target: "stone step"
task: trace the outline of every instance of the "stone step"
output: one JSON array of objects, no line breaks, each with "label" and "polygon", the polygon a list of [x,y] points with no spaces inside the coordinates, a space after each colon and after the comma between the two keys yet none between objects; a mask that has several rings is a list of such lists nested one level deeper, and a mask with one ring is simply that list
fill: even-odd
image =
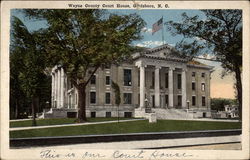
[{"label": "stone step", "polygon": [[156,113],[157,119],[193,119],[193,115],[184,110],[180,109],[154,109],[152,110]]}]

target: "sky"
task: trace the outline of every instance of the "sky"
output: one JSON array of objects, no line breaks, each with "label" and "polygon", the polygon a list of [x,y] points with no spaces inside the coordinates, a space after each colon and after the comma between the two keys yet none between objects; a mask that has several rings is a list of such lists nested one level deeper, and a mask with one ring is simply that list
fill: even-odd
[{"label": "sky", "polygon": [[[164,25],[162,30],[157,32],[152,35],[152,25],[158,21],[159,19],[163,17],[163,23],[171,20],[177,22],[181,22],[182,18],[181,16],[183,12],[186,12],[188,16],[193,16],[198,15],[200,19],[206,19],[205,15],[199,10],[170,10],[172,9],[164,10],[140,10],[133,9],[129,10],[108,10],[109,12],[117,14],[127,14],[136,13],[141,16],[141,17],[146,23],[146,25],[141,32],[143,37],[141,40],[133,42],[133,45],[138,46],[144,47],[151,48],[159,46],[163,44],[162,33],[164,36],[164,42],[174,47],[176,43],[181,41],[183,37],[180,35],[172,36],[171,33],[166,30],[167,26]],[[215,62],[204,60],[197,60],[203,63],[214,67],[213,71],[211,75],[211,98],[235,98],[235,92],[233,87],[234,83],[233,75],[232,74],[225,76],[222,80],[221,75],[223,70],[219,62]],[[32,21],[24,17],[21,13],[16,10],[12,10],[10,15],[16,16],[21,19],[30,31],[36,30],[42,27],[46,27],[46,21]]]}]

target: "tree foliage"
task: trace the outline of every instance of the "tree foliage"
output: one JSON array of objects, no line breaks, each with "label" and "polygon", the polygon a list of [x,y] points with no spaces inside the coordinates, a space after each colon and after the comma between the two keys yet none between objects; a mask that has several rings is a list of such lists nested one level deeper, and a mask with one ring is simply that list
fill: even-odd
[{"label": "tree foliage", "polygon": [[217,98],[212,98],[211,101],[211,109],[214,110],[219,111],[223,111],[225,110],[224,106],[227,105],[237,104],[236,100],[235,99],[231,99]]},{"label": "tree foliage", "polygon": [[[233,58],[238,62],[241,67],[242,63],[242,10],[200,10],[205,14],[206,18],[205,20],[200,20],[198,16],[190,17],[185,13],[182,14],[182,22],[180,23],[169,21],[167,24],[169,29],[173,35],[180,34],[184,36],[183,41],[179,45],[180,49],[184,49],[184,53],[188,54],[190,56],[195,56],[198,54],[203,54],[204,49],[210,49],[211,53],[216,55],[216,59],[222,62],[222,64],[225,69],[233,71]],[[188,38],[194,38],[193,42],[184,41]]]},{"label": "tree foliage", "polygon": [[112,80],[112,84],[111,85],[114,90],[115,96],[115,103],[117,106],[117,111],[118,123],[119,121],[119,106],[121,102],[120,89],[119,85]]},{"label": "tree foliage", "polygon": [[200,19],[199,16],[195,16],[191,17],[184,13],[182,15],[182,21],[181,23],[171,21],[167,22],[168,28],[173,35],[180,34],[184,36],[183,40],[176,47],[191,58],[200,54],[207,54],[206,52],[210,52],[209,54],[214,54],[217,60],[221,62],[222,67],[225,69],[226,73],[230,72],[234,74],[236,82],[237,97],[239,104],[240,113],[241,115],[242,97],[242,84],[241,80],[242,64],[242,10],[221,10],[215,9],[217,10],[201,10],[205,16],[205,20]]},{"label": "tree foliage", "polygon": [[120,88],[118,84],[113,81],[112,82],[112,88],[114,89],[115,95],[115,103],[118,107],[120,105],[121,101],[120,92]]},{"label": "tree foliage", "polygon": [[45,72],[45,55],[40,51],[42,47],[38,44],[40,37],[40,31],[34,32],[30,32],[20,19],[16,17],[12,17],[12,27],[11,34],[12,38],[10,54],[10,63],[11,93],[13,98],[16,102],[17,106],[21,98],[27,98],[26,102],[31,103],[33,120],[33,125],[35,125],[35,121],[36,111],[38,109],[39,101],[42,97],[48,97],[49,93],[45,94],[47,90],[43,90],[48,88],[48,83],[49,79]]},{"label": "tree foliage", "polygon": [[79,122],[86,121],[85,108],[85,95],[86,97],[85,89],[92,76],[97,70],[98,68],[111,63],[118,63],[123,60],[128,58],[134,48],[131,46],[131,42],[141,38],[140,32],[146,23],[136,14],[124,15],[119,15],[111,14],[103,10],[95,10],[91,9],[85,10],[61,10],[55,9],[53,10],[24,10],[24,13],[29,17],[35,19],[42,19],[47,21],[48,27],[43,36],[43,47],[51,66],[59,64],[62,66],[65,71],[67,76],[78,91],[78,106],[79,110],[78,115]]}]

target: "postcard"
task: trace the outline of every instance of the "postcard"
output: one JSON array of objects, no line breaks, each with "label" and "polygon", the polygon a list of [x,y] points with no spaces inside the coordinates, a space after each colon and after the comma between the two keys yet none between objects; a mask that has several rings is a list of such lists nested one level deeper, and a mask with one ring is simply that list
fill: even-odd
[{"label": "postcard", "polygon": [[3,1],[1,7],[1,123],[1,159],[148,159],[152,160],[165,159],[249,159],[249,49],[249,1],[108,1],[49,1]]}]

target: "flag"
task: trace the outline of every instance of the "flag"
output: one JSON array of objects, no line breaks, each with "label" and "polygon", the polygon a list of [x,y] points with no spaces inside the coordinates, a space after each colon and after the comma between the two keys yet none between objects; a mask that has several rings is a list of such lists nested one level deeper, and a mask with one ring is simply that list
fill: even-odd
[{"label": "flag", "polygon": [[163,24],[163,16],[162,18],[157,21],[157,22],[153,24],[152,29],[152,35],[156,32],[160,30],[161,28],[162,30]]}]

